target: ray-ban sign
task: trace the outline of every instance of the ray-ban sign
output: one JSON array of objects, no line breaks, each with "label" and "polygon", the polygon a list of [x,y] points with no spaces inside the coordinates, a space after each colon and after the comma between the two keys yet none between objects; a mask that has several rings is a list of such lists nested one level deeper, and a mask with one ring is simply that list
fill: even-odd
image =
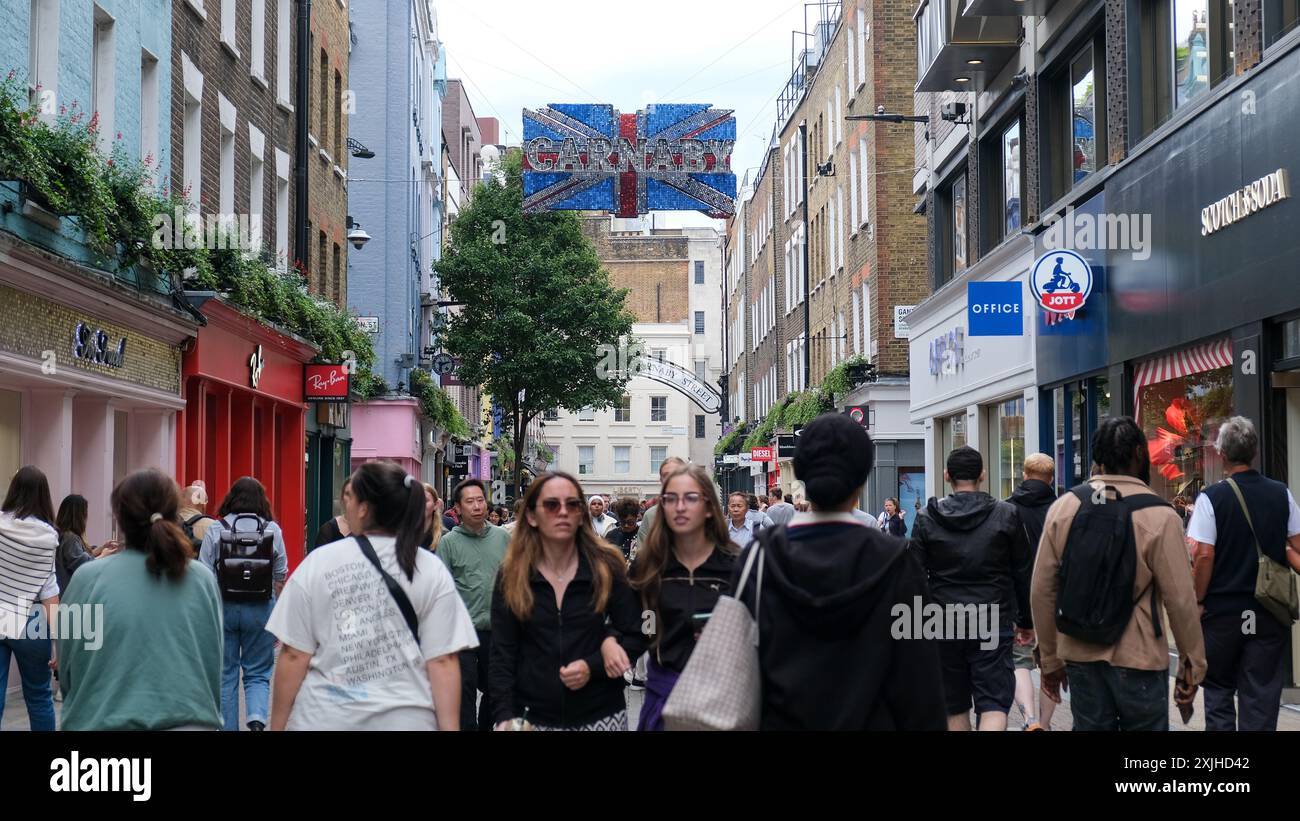
[{"label": "ray-ban sign", "polygon": [[346,363],[336,364],[310,364],[305,366],[304,400],[308,402],[346,402],[349,396],[350,380]]}]

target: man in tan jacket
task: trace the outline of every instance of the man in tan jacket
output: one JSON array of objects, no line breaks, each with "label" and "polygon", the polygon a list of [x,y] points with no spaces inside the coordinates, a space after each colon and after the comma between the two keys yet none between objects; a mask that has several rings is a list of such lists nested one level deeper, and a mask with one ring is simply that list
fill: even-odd
[{"label": "man in tan jacket", "polygon": [[[1072,692],[1071,705],[1075,730],[1168,730],[1168,646],[1154,620],[1153,601],[1159,601],[1169,613],[1170,627],[1182,661],[1176,701],[1189,705],[1206,671],[1205,649],[1181,519],[1170,506],[1147,507],[1133,512],[1131,518],[1137,553],[1132,616],[1116,643],[1106,646],[1090,643],[1058,632],[1056,618],[1059,570],[1073,520],[1082,503],[1072,492],[1061,497],[1048,513],[1032,579],[1031,604],[1041,657],[1042,691],[1058,704],[1062,686]],[[1103,420],[1092,440],[1093,459],[1103,470],[1089,482],[1113,486],[1124,498],[1153,493],[1149,486],[1150,464],[1145,435],[1130,417]]]}]

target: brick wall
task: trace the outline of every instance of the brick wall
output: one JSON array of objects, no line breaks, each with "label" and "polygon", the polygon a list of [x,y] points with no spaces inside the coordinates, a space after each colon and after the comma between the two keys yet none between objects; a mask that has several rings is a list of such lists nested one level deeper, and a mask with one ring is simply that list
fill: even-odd
[{"label": "brick wall", "polygon": [[[181,354],[179,349],[120,324],[102,321],[84,313],[32,294],[0,284],[0,349],[41,362],[45,351],[55,352],[55,367],[80,370],[179,395]],[[92,331],[103,330],[109,337],[109,350],[115,350],[120,339],[126,337],[124,364],[120,368],[73,358],[73,336],[75,328],[84,321]]]},{"label": "brick wall", "polygon": [[[277,105],[278,20],[275,3],[290,0],[266,0],[264,68],[266,87],[251,76],[251,0],[236,0],[236,56],[221,44],[221,9],[217,0],[206,0],[204,20],[187,0],[174,0],[172,7],[171,98],[171,182],[176,188],[184,184],[184,131],[185,93],[182,55],[187,56],[203,76],[201,137],[202,141],[200,214],[218,213],[220,204],[220,152],[221,128],[218,95],[224,96],[237,110],[234,138],[234,212],[247,214],[250,201],[250,124],[265,135],[265,153],[263,157],[262,231],[263,247],[274,252],[276,229],[275,192],[276,178],[275,149],[294,155],[294,116]],[[289,259],[303,258],[305,265],[313,260],[294,246],[295,199],[291,169],[289,200]],[[290,87],[285,96],[297,107],[295,83],[295,54],[290,54]],[[296,4],[289,18],[292,26],[296,20]],[[290,40],[296,50],[296,34],[291,32]],[[313,244],[318,229],[313,223]],[[346,49],[346,41],[334,45]]]},{"label": "brick wall", "polygon": [[[310,291],[342,306],[346,306],[348,244],[346,240],[347,195],[346,178],[349,154],[346,149],[348,130],[348,67],[349,45],[348,11],[337,3],[317,2],[312,5],[311,29],[314,41],[314,52],[311,66],[309,134],[315,137],[319,145],[312,148],[314,158],[309,158],[308,176],[309,198],[308,218],[312,225],[311,249],[309,253]],[[326,96],[321,95],[321,51],[326,53]],[[319,252],[319,234],[326,232],[326,259],[321,260]],[[336,248],[338,252],[337,265],[332,257]],[[325,131],[321,126],[322,112],[325,116]],[[335,82],[341,86],[336,100]],[[337,128],[335,117],[336,107],[338,111]]]},{"label": "brick wall", "polygon": [[690,318],[689,289],[689,239],[679,234],[658,234],[650,236],[611,236],[609,217],[599,216],[584,216],[582,223],[584,233],[593,244],[615,287],[629,289],[625,304],[639,322],[685,322]]}]

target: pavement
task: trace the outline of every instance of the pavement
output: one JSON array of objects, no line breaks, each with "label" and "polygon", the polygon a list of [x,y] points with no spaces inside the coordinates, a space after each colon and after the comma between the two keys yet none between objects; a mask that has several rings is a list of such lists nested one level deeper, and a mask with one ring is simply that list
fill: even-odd
[{"label": "pavement", "polygon": [[[30,728],[20,686],[11,686],[5,695],[3,718],[0,722],[0,731],[20,730],[25,731]],[[1204,731],[1204,711],[1202,691],[1198,691],[1193,718],[1187,725],[1183,724],[1175,706],[1170,703],[1170,731]],[[1057,707],[1052,719],[1051,731],[1069,731],[1074,726],[1069,706],[1070,695],[1067,691],[1063,696],[1063,703]],[[1278,731],[1300,731],[1300,705],[1283,705],[1279,716]],[[628,704],[629,731],[635,729],[644,697],[644,691],[628,689],[625,692]],[[1013,706],[1008,718],[1008,731],[1022,731],[1024,726],[1023,717],[1018,707]],[[11,668],[10,683],[19,681],[17,670]],[[1035,688],[1039,687],[1039,677],[1036,670],[1033,674]],[[61,712],[61,702],[56,700],[55,704],[56,716]]]}]

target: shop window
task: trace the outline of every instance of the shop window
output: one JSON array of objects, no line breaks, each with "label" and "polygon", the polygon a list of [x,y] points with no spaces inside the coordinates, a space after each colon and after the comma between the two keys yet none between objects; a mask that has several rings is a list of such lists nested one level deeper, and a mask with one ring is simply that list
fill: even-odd
[{"label": "shop window", "polygon": [[998,499],[1007,499],[1020,482],[1026,450],[1025,431],[1025,403],[1023,397],[999,403],[988,410],[989,434],[993,452],[988,461],[989,492]]},{"label": "shop window", "polygon": [[1191,501],[1205,487],[1223,478],[1223,464],[1213,445],[1219,426],[1234,414],[1232,368],[1225,366],[1138,387],[1136,399],[1139,423],[1148,439],[1151,458],[1151,487],[1169,501],[1180,495]]},{"label": "shop window", "polygon": [[941,476],[946,467],[947,458],[952,451],[967,444],[966,433],[966,417],[963,412],[949,417],[938,420],[937,440],[939,444],[938,463],[938,475]]},{"label": "shop window", "polygon": [[1300,18],[1300,0],[1264,0],[1263,5],[1265,47],[1271,46],[1286,34],[1294,30]]},{"label": "shop window", "polygon": [[1142,113],[1140,133],[1144,137],[1170,117],[1176,109],[1193,101],[1233,73],[1235,58],[1232,48],[1232,0],[1144,0],[1140,4],[1139,25],[1140,87],[1132,90],[1140,99]]},{"label": "shop window", "polygon": [[1110,415],[1111,405],[1111,393],[1108,378],[1099,376],[1065,385],[1054,389],[1052,399],[1054,433],[1052,455],[1056,462],[1058,492],[1068,489],[1086,480],[1090,474],[1092,464],[1091,439],[1100,420]]},{"label": "shop window", "polygon": [[1107,163],[1104,35],[1099,31],[1087,39],[1046,81],[1045,132],[1049,136],[1045,158],[1045,202],[1050,203],[1066,195],[1077,184]]}]

